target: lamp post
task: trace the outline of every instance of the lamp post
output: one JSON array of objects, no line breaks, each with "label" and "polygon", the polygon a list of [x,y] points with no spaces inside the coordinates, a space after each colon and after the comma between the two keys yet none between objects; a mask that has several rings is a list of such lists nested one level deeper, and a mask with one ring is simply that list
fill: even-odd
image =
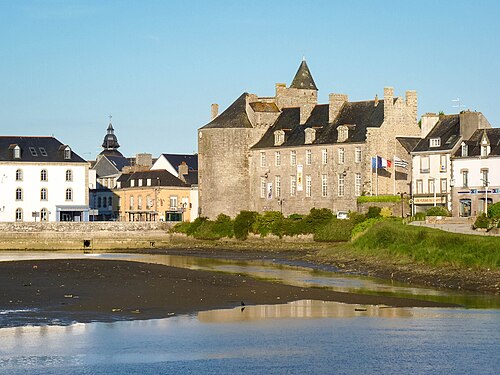
[{"label": "lamp post", "polygon": [[404,197],[406,194],[406,192],[399,192],[398,194],[400,195],[401,199],[401,216],[403,220],[404,218]]},{"label": "lamp post", "polygon": [[283,213],[283,209],[284,199],[282,198],[278,198],[278,203],[280,206],[280,211],[282,215]]},{"label": "lamp post", "polygon": [[482,178],[481,181],[483,181],[483,184],[485,188],[485,196],[484,211],[485,215],[487,215],[488,203],[488,190],[489,180],[488,182],[487,178]]},{"label": "lamp post", "polygon": [[158,221],[158,215],[159,217],[158,208],[158,199],[160,182],[160,178],[156,176],[157,186],[154,190],[155,194],[155,221]]}]

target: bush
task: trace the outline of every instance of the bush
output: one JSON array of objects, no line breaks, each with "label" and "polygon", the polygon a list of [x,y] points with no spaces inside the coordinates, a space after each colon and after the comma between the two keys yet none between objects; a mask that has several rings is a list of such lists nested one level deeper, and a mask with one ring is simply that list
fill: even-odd
[{"label": "bush", "polygon": [[320,209],[312,208],[309,214],[302,219],[302,233],[313,233],[319,228],[329,222],[334,216],[331,210],[324,208]]},{"label": "bush", "polygon": [[426,213],[426,216],[450,216],[450,214],[449,212],[445,207],[441,206],[433,206],[435,207],[431,207]]},{"label": "bush", "polygon": [[241,211],[234,220],[233,226],[234,236],[239,240],[246,240],[258,216],[259,216],[257,212],[251,211]]},{"label": "bush", "polygon": [[187,227],[186,234],[189,236],[193,236],[193,235],[204,222],[208,221],[208,218],[204,217],[199,217],[195,219],[188,228]]},{"label": "bush", "polygon": [[171,231],[177,233],[183,233],[187,234],[188,231],[192,223],[188,222],[182,222],[178,223],[173,227]]},{"label": "bush", "polygon": [[392,215],[392,210],[388,207],[383,207],[382,209],[381,207],[380,216],[386,218],[393,216]]},{"label": "bush", "polygon": [[500,202],[498,202],[496,203],[488,206],[488,217],[494,220],[499,220],[500,218]]},{"label": "bush", "polygon": [[365,215],[367,219],[375,218],[379,218],[380,216],[381,208],[376,206],[370,206],[366,215]]},{"label": "bush", "polygon": [[318,229],[316,231],[314,234],[314,241],[323,242],[343,242],[351,240],[351,233],[354,226],[354,221],[350,220],[341,219],[333,218],[329,222]]},{"label": "bush", "polygon": [[490,225],[490,220],[487,216],[487,215],[483,213],[477,217],[475,222],[473,226],[475,228],[488,229]]},{"label": "bush", "polygon": [[425,221],[426,215],[426,213],[424,212],[419,212],[417,213],[413,216],[413,219],[416,221]]},{"label": "bush", "polygon": [[363,214],[356,212],[349,212],[349,220],[351,220],[355,225],[362,222],[366,220],[366,216]]},{"label": "bush", "polygon": [[283,234],[283,224],[284,218],[281,212],[275,211],[266,211],[263,215],[259,215],[256,220],[253,226],[254,232],[255,232],[261,235],[261,237],[265,237],[269,234],[275,234],[281,238]]}]

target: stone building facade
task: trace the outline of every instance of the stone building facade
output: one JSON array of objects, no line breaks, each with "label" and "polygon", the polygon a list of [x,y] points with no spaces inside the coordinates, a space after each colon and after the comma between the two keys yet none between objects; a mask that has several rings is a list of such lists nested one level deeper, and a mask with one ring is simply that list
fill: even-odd
[{"label": "stone building facade", "polygon": [[384,88],[384,100],[377,99],[350,103],[346,94],[330,94],[328,104],[317,104],[318,90],[306,62],[302,61],[290,87],[277,83],[275,97],[260,97],[245,92],[225,111],[199,130],[199,187],[201,215],[212,218],[223,212],[233,217],[242,210],[264,211],[269,210],[281,211],[286,215],[294,213],[307,213],[312,207],[332,209],[334,212],[356,210],[357,196],[364,194],[381,195],[408,192],[410,180],[409,169],[401,169],[392,165],[382,169],[372,169],[372,157],[378,156],[388,160],[398,157],[402,160],[410,160],[406,142],[420,134],[417,122],[417,97],[415,91],[407,91],[405,98],[395,97],[393,88]]}]

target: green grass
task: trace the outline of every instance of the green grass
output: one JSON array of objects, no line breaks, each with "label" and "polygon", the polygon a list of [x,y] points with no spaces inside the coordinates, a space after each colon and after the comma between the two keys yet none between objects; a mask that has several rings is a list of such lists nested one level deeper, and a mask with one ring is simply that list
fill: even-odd
[{"label": "green grass", "polygon": [[460,267],[474,267],[495,269],[500,267],[500,237],[488,237],[450,233],[435,229],[410,226],[393,221],[382,221],[375,224],[364,233],[352,242],[353,248],[368,255],[388,256],[393,259],[401,258],[436,266],[449,265]]}]

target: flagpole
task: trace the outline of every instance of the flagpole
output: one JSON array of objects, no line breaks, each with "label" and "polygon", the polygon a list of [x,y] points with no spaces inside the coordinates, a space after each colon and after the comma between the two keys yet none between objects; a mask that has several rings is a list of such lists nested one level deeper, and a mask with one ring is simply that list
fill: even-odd
[{"label": "flagpole", "polygon": [[394,192],[393,194],[396,195],[396,174],[395,176],[396,170],[395,159],[395,155],[393,155],[393,172]]},{"label": "flagpole", "polygon": [[378,158],[377,156],[376,167],[376,196],[378,196]]},{"label": "flagpole", "polygon": [[373,196],[373,157],[371,157],[370,164],[370,196]]}]

